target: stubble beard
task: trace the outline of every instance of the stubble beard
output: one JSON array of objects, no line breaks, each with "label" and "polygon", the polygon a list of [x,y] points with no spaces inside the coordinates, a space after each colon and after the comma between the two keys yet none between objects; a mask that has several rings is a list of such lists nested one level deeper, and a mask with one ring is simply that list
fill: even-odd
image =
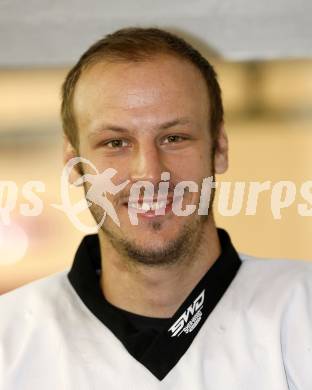
[{"label": "stubble beard", "polygon": [[[120,253],[127,256],[132,262],[150,266],[156,266],[173,265],[178,263],[195,255],[200,245],[204,228],[202,218],[196,218],[191,223],[183,226],[177,237],[168,241],[160,248],[145,248],[139,245],[133,240],[132,241],[112,235],[110,231],[105,230],[103,225],[103,230],[108,236],[113,247]],[[160,224],[152,222],[150,228],[156,232],[162,228]]]},{"label": "stubble beard", "polygon": [[[197,253],[205,236],[205,227],[213,218],[212,208],[215,192],[213,189],[209,206],[209,211],[208,215],[199,215],[195,212],[182,227],[180,232],[176,238],[169,241],[165,245],[160,248],[147,248],[140,245],[133,240],[129,240],[122,236],[118,231],[109,227],[105,217],[103,222],[99,227],[112,246],[120,256],[129,261],[133,264],[157,267],[164,266],[168,266],[183,262],[186,259],[193,259]],[[90,207],[90,211],[97,224],[100,224],[104,212],[102,208],[93,203]],[[156,233],[162,229],[162,222],[150,222],[149,228]],[[84,183],[85,196],[88,189],[86,183]]]},{"label": "stubble beard", "polygon": [[[114,229],[109,226],[114,222],[105,220],[100,229],[112,246],[120,256],[133,264],[157,267],[158,266],[168,266],[183,262],[185,260],[194,258],[199,248],[204,237],[205,227],[211,215],[200,216],[196,214],[191,216],[181,228],[179,233],[174,239],[168,240],[160,247],[156,248],[143,246],[137,243],[135,239],[127,239],[118,228]],[[103,211],[98,205],[91,204],[90,211],[97,224],[100,223],[103,216]],[[156,234],[162,229],[162,223],[150,221],[148,229]],[[177,217],[181,219],[186,217]]]}]

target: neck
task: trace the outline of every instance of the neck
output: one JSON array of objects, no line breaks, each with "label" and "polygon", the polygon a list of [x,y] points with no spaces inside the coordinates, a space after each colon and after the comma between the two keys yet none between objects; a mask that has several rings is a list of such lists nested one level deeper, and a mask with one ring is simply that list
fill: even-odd
[{"label": "neck", "polygon": [[199,281],[204,276],[214,263],[221,253],[220,243],[215,225],[213,221],[207,223],[204,228],[203,237],[195,254],[174,264],[157,267],[139,264],[135,264],[132,260],[126,259],[117,252],[103,234],[99,235],[100,240],[102,264],[101,288],[106,299],[113,305],[127,311],[137,314],[149,317],[166,318],[172,317],[177,310]]}]

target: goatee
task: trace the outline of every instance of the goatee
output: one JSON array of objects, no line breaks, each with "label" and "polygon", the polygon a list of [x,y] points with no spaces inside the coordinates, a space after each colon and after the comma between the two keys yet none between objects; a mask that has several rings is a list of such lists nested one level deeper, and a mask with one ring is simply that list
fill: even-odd
[{"label": "goatee", "polygon": [[[187,259],[194,257],[197,250],[200,246],[203,234],[204,226],[206,219],[204,215],[195,219],[189,224],[184,226],[178,237],[167,242],[160,248],[145,248],[139,245],[133,240],[131,241],[121,237],[119,237],[103,225],[101,228],[107,238],[116,251],[123,257],[134,263],[151,266],[157,266],[172,265]],[[158,222],[151,222],[149,227],[156,232],[162,229],[162,224]]]}]

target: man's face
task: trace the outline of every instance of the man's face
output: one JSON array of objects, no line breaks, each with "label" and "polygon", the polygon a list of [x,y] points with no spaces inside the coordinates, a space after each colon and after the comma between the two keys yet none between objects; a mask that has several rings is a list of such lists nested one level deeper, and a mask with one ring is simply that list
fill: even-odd
[{"label": "man's face", "polygon": [[[197,183],[200,190],[202,179],[212,175],[214,161],[211,154],[211,139],[209,127],[209,116],[210,108],[208,92],[204,79],[198,70],[189,62],[167,55],[160,55],[148,61],[136,63],[97,63],[83,73],[76,87],[73,104],[76,121],[79,132],[79,154],[93,163],[100,173],[109,167],[118,171],[112,181],[117,185],[127,180],[131,181],[128,186],[113,197],[107,195],[114,207],[120,222],[120,228],[107,216],[101,231],[111,240],[117,250],[137,249],[141,254],[148,254],[147,258],[165,258],[166,250],[169,257],[177,255],[177,246],[181,247],[191,238],[194,246],[198,240],[208,219],[200,218],[196,212],[186,217],[176,216],[168,204],[165,215],[157,216],[152,212],[138,215],[138,226],[131,225],[128,213],[128,200],[131,185],[140,180],[147,180],[154,184],[156,197],[162,172],[170,172],[169,200],[177,183],[188,179]],[[199,203],[200,193],[187,192],[184,197],[183,205]],[[102,216],[102,210],[97,206],[92,206],[90,211],[98,222]],[[93,172],[86,166],[85,171]]]}]

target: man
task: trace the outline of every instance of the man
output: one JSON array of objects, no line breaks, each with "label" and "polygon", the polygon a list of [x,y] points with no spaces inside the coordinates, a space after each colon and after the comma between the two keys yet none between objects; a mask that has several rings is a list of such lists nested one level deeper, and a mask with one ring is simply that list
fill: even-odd
[{"label": "man", "polygon": [[[175,189],[182,182],[201,184],[204,179],[224,172],[227,168],[228,143],[223,124],[223,113],[220,89],[213,68],[195,49],[178,37],[158,29],[131,28],[118,31],[95,43],[81,58],[68,75],[63,86],[62,116],[65,134],[65,163],[79,156],[93,164],[100,173],[113,168],[117,173],[111,180],[122,189],[114,195],[106,194],[119,219],[119,225],[107,216],[97,235],[86,236],[78,249],[71,270],[32,283],[3,296],[0,305],[0,388],[8,390],[24,389],[151,389],[312,390],[312,266],[309,262],[269,261],[238,255],[225,231],[216,228],[210,204],[208,215],[197,213],[180,216],[173,212]],[[137,183],[151,183],[155,190],[153,198],[146,199],[141,190],[138,202],[131,201],[131,186]],[[84,183],[86,195],[91,184],[83,181],[93,174],[88,164],[82,163],[71,177],[72,182]],[[200,192],[192,190],[184,191],[181,210],[190,205],[200,206]],[[97,202],[91,202],[90,210],[96,222],[102,221],[104,211]],[[157,201],[156,193],[166,181],[168,192],[161,214],[157,212],[164,197]],[[129,210],[138,216],[138,224],[131,224]]]}]

